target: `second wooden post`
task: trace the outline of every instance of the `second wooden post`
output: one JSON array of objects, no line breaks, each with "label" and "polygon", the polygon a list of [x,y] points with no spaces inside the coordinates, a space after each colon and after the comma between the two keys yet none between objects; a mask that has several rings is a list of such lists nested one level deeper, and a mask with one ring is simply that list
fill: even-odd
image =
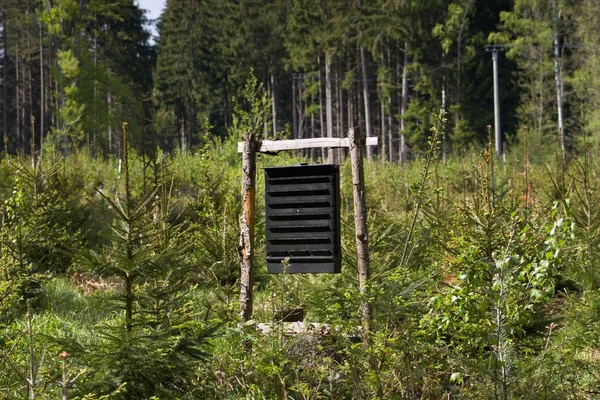
[{"label": "second wooden post", "polygon": [[368,240],[367,212],[363,160],[363,149],[365,146],[365,139],[358,128],[349,129],[350,151],[352,170],[352,176],[354,207],[355,233],[358,262],[358,273],[359,289],[362,300],[361,306],[363,337],[367,337],[371,328],[372,310],[369,300],[369,292],[368,287],[370,276],[370,268]]}]

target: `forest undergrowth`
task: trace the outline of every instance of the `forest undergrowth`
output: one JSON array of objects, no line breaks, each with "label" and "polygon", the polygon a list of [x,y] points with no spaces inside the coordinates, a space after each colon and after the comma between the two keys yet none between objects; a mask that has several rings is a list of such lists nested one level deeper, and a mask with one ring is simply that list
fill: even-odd
[{"label": "forest undergrowth", "polygon": [[[514,146],[504,161],[496,159],[487,145],[441,161],[435,156],[424,176],[424,161],[414,160],[403,165],[376,161],[365,164],[372,273],[368,300],[374,311],[368,342],[356,337],[361,322],[353,222],[351,170],[348,160],[341,165],[342,273],[334,275],[267,275],[264,257],[264,182],[260,168],[306,162],[300,155],[260,155],[257,199],[255,309],[253,320],[241,324],[238,314],[240,161],[234,136],[224,141],[215,139],[193,153],[144,157],[131,150],[122,160],[97,158],[82,149],[66,157],[48,151],[38,160],[5,156],[0,163],[1,224],[0,229],[0,398],[151,399],[245,398],[250,399],[450,399],[593,399],[600,395],[600,267],[600,228],[598,150],[585,145],[564,164],[556,158],[530,154],[525,146]],[[304,307],[305,321],[330,324],[326,332],[288,336],[279,328],[264,336],[256,324],[273,322],[278,311],[287,307]]]}]

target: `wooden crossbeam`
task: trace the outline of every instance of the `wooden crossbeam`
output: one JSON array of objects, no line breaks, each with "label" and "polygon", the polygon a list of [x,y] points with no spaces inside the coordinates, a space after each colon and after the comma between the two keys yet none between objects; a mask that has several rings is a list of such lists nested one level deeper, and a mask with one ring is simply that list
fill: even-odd
[{"label": "wooden crossbeam", "polygon": [[[263,140],[259,152],[267,153],[270,152],[276,152],[286,150],[294,150],[316,148],[346,148],[350,147],[350,142],[348,138],[310,138],[306,139],[282,140]],[[378,137],[370,137],[366,139],[366,146],[378,146]],[[238,153],[242,153],[244,148],[244,142],[238,142]]]}]

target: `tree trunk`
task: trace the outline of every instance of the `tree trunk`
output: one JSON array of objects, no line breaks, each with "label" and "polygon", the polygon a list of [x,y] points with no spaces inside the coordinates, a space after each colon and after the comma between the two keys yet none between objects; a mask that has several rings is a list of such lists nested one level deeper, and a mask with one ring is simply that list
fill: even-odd
[{"label": "tree trunk", "polygon": [[272,72],[270,77],[271,85],[271,92],[272,114],[272,124],[273,140],[275,140],[277,136],[277,121],[276,100],[276,90],[274,74]]},{"label": "tree trunk", "polygon": [[298,114],[298,138],[304,138],[305,128],[305,115],[304,111],[303,92],[303,77],[301,74],[297,82],[298,88],[298,93],[297,91],[298,99],[298,110],[297,108]]},{"label": "tree trunk", "polygon": [[[338,62],[336,65],[336,77],[337,75],[336,84],[336,91],[337,95],[336,110],[337,129],[338,133],[336,136],[341,138],[347,136],[344,134],[343,113],[343,104],[342,83],[341,63]],[[343,149],[335,149],[336,163],[341,165],[343,161]]]},{"label": "tree trunk", "polygon": [[[388,161],[393,164],[394,158],[393,127],[393,116],[392,99],[390,94],[387,99],[388,105],[388,154],[389,156]],[[387,46],[387,64],[391,71],[391,64],[392,60],[391,57],[390,46]],[[390,81],[391,79],[391,72],[390,73]]]},{"label": "tree trunk", "polygon": [[[311,112],[310,134],[310,138],[315,138],[315,113]],[[316,149],[312,148],[308,151],[310,151],[310,159],[313,164],[316,162]],[[311,97],[310,99],[311,105],[314,104],[314,96],[311,92]]]},{"label": "tree trunk", "polygon": [[371,328],[372,311],[368,296],[369,296],[370,262],[369,258],[368,239],[367,213],[365,185],[362,152],[365,145],[365,140],[361,134],[360,129],[350,129],[349,133],[351,162],[352,166],[352,178],[354,206],[355,236],[357,249],[359,290],[361,297],[361,310],[362,318],[363,338],[367,337]]},{"label": "tree trunk", "polygon": [[[354,127],[354,93],[353,86],[354,88],[353,84],[348,90],[347,101],[348,105],[346,106],[348,114],[348,131],[349,129]],[[350,63],[350,56],[349,53],[347,57],[348,59],[346,66],[346,71],[351,71],[352,69]]]},{"label": "tree trunk", "polygon": [[112,154],[113,149],[112,136],[112,123],[111,119],[112,115],[112,95],[110,89],[109,89],[107,93],[107,128],[108,150],[108,155]]},{"label": "tree trunk", "polygon": [[560,64],[558,23],[558,7],[557,0],[553,0],[553,24],[554,46],[554,68],[557,102],[558,124],[558,129],[562,160],[563,166],[564,166],[566,158],[566,152],[564,136],[563,111],[562,98],[562,88]]},{"label": "tree trunk", "polygon": [[364,108],[364,104],[362,100],[362,93],[363,93],[360,89],[355,92],[357,93],[356,98],[357,96],[357,108],[356,106],[357,112],[358,122],[358,126],[361,130],[364,126],[364,119],[363,114]]},{"label": "tree trunk", "polygon": [[292,129],[293,139],[297,139],[298,137],[298,128],[297,115],[296,92],[296,74],[294,74],[292,80]]},{"label": "tree trunk", "polygon": [[[187,150],[191,150],[192,146],[192,143],[193,133],[196,132],[196,109],[194,104],[190,108],[189,121],[189,125],[187,130],[186,149]],[[266,122],[266,117],[265,120]]]},{"label": "tree trunk", "polygon": [[380,113],[381,137],[382,148],[380,156],[380,161],[385,161],[387,152],[388,151],[387,147],[386,136],[386,122],[385,103],[382,97],[380,100]]},{"label": "tree trunk", "polygon": [[[385,82],[386,77],[385,76],[382,78],[384,82],[380,82],[380,89],[378,94],[380,105],[380,132],[381,144],[380,161],[385,161],[387,152],[386,131],[386,117],[383,86],[382,88],[381,84]],[[381,63],[381,68],[385,68],[385,61],[382,47],[382,51],[380,59]]]},{"label": "tree trunk", "polygon": [[[445,75],[443,75],[442,78],[441,107],[444,112],[446,112],[446,82]],[[443,133],[442,140],[442,159],[444,164],[446,164],[447,158],[447,139],[445,129],[443,129],[442,132]],[[445,56],[442,52],[442,74],[444,74],[445,64]]]},{"label": "tree trunk", "polygon": [[[124,165],[125,189],[125,217],[126,228],[125,243],[127,260],[133,263],[133,249],[132,247],[134,238],[133,233],[131,198],[131,193],[129,169],[128,144],[128,135],[127,122],[122,122],[122,147],[123,151],[119,155],[122,157]],[[125,310],[126,314],[125,318],[126,332],[131,334],[133,327],[133,319],[135,295],[134,294],[134,282],[135,276],[129,272],[125,273]],[[129,336],[126,338],[129,340]]]},{"label": "tree trunk", "polygon": [[96,75],[96,71],[98,60],[98,45],[97,22],[97,16],[94,12],[94,39],[93,43],[94,53],[94,60],[93,58],[94,67],[93,98],[94,125],[92,129],[92,136],[91,145],[94,152],[97,151],[96,145],[97,141],[97,136],[98,114],[97,106],[98,100],[98,81]]},{"label": "tree trunk", "polygon": [[[29,108],[29,120],[31,121],[33,117],[33,80],[32,65],[32,61],[31,54],[32,56],[31,31],[31,25],[29,22],[27,25],[27,42],[28,64],[28,86]],[[35,132],[31,129],[33,129],[33,123],[30,127],[30,132],[29,136],[30,142],[30,154],[33,160],[34,156],[34,151],[33,147],[35,143]],[[30,4],[27,0],[27,7],[26,14],[29,21],[30,8]]]},{"label": "tree trunk", "polygon": [[8,89],[8,64],[7,60],[8,56],[7,37],[7,22],[6,11],[4,8],[2,11],[3,41],[2,43],[3,47],[3,128],[1,144],[4,146],[5,151],[7,150],[8,132],[8,117],[7,113]]},{"label": "tree trunk", "polygon": [[260,144],[256,139],[254,133],[243,133],[244,147],[242,162],[242,189],[243,209],[241,219],[240,246],[239,244],[241,265],[240,288],[239,304],[240,306],[240,316],[243,322],[251,319],[253,310],[253,262],[254,240],[254,224],[256,188],[256,151]]},{"label": "tree trunk", "polygon": [[25,70],[25,64],[22,59],[20,71],[21,69],[21,104],[20,108],[21,114],[20,121],[21,119],[21,153],[24,157],[26,153],[26,116],[25,112],[26,108],[26,92],[25,83],[26,79]]},{"label": "tree trunk", "polygon": [[[319,73],[318,77],[319,83],[318,81],[319,89],[319,101],[320,123],[320,133],[321,137],[324,137],[324,130],[325,126],[324,121],[323,104],[322,87],[322,83],[320,61],[320,57],[318,57]],[[325,158],[325,149],[321,148],[321,160],[323,161]]]},{"label": "tree trunk", "polygon": [[[364,108],[365,120],[366,136],[367,138],[372,136],[371,128],[370,107],[369,95],[368,80],[367,68],[366,61],[366,53],[364,47],[361,46],[360,49],[361,68],[362,74],[363,92]],[[367,158],[370,162],[372,159],[372,155],[371,146],[367,146]]]},{"label": "tree trunk", "polygon": [[179,119],[180,137],[180,148],[181,154],[185,154],[186,150],[186,132],[185,115],[181,115]]},{"label": "tree trunk", "polygon": [[[331,71],[331,62],[330,58],[329,53],[325,52],[325,75],[326,83],[325,87],[326,107],[327,138],[333,138],[333,126],[332,103],[332,94]],[[333,160],[333,149],[329,148],[327,158],[328,158],[327,162],[332,164]]]},{"label": "tree trunk", "polygon": [[18,153],[21,148],[21,127],[20,120],[21,122],[20,111],[20,76],[19,72],[20,68],[19,51],[19,43],[18,30],[16,30],[17,35],[16,38],[16,55],[15,57],[16,69],[15,73],[16,77],[16,84],[15,89],[16,93],[16,104],[15,108],[16,114],[16,152]]},{"label": "tree trunk", "polygon": [[406,160],[406,154],[405,131],[405,115],[407,107],[408,97],[408,87],[407,83],[408,79],[408,41],[405,41],[403,59],[402,82],[401,106],[400,115],[400,133],[401,131],[400,139],[399,160],[402,165]]},{"label": "tree trunk", "polygon": [[[39,154],[41,158],[43,155],[43,144],[44,122],[45,115],[44,104],[44,94],[45,90],[44,86],[43,51],[43,40],[42,23],[40,18],[39,23],[39,53],[40,61],[39,59],[40,69],[40,94],[39,98],[40,106],[40,114],[39,123],[40,127],[39,138]],[[33,136],[36,133],[32,133]]]}]

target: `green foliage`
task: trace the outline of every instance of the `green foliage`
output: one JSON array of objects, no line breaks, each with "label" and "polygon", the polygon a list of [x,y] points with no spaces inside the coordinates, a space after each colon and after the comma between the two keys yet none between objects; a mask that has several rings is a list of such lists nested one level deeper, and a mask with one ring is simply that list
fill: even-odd
[{"label": "green foliage", "polygon": [[[598,386],[598,257],[597,166],[591,150],[566,167],[564,178],[547,175],[559,166],[525,162],[528,149],[515,149],[504,163],[495,161],[489,144],[480,156],[468,152],[441,163],[438,152],[442,122],[429,140],[424,160],[400,165],[376,162],[365,164],[372,274],[369,298],[373,308],[373,333],[368,343],[361,338],[353,221],[351,171],[348,161],[341,166],[342,273],[334,275],[267,275],[264,260],[264,183],[259,172],[257,186],[255,319],[238,327],[237,293],[240,196],[237,134],[252,126],[262,132],[268,99],[256,78],[249,83],[246,100],[240,102],[237,130],[226,139],[208,138],[202,148],[178,155],[162,155],[150,164],[129,148],[122,162],[76,151],[52,164],[44,157],[31,168],[29,159],[13,159],[0,167],[0,197],[6,201],[2,207],[0,274],[0,391],[2,398],[26,397],[31,364],[35,366],[33,390],[38,398],[58,398],[64,385],[71,399],[168,398],[443,398],[457,396],[480,398],[586,398]],[[304,306],[306,324],[316,324],[307,334],[288,334],[289,327],[275,319],[281,309]],[[258,156],[258,166],[291,165],[305,160],[288,154]]]}]

